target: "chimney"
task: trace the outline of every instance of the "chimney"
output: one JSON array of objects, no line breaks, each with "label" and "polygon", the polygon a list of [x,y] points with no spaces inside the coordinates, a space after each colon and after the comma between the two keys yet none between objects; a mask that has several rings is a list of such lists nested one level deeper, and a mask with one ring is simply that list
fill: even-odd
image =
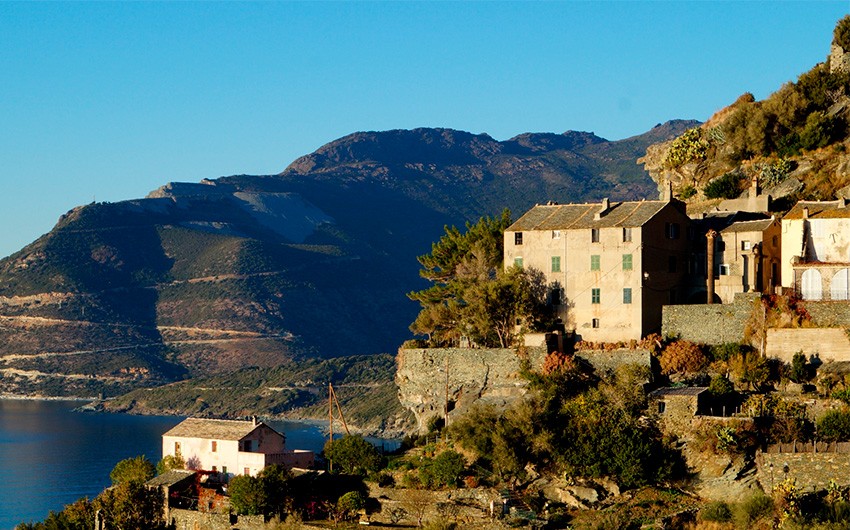
[{"label": "chimney", "polygon": [[607,197],[602,199],[601,208],[594,216],[594,220],[599,220],[607,213],[610,208],[610,202]]},{"label": "chimney", "polygon": [[672,185],[672,181],[668,178],[664,187],[663,193],[662,200],[666,202],[671,202],[673,198]]},{"label": "chimney", "polygon": [[256,416],[252,416],[252,422],[253,426],[257,426],[258,422],[257,423],[257,418]]},{"label": "chimney", "polygon": [[803,219],[808,219],[809,217],[809,211],[807,207],[804,207],[803,210]]},{"label": "chimney", "polygon": [[759,181],[757,176],[753,176],[751,183],[750,197],[753,198],[757,197],[760,193]]}]

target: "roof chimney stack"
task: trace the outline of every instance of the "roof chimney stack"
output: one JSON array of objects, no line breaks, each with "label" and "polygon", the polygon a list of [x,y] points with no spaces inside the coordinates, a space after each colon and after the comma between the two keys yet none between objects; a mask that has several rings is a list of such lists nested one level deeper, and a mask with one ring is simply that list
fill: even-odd
[{"label": "roof chimney stack", "polygon": [[607,213],[610,208],[610,202],[607,197],[602,199],[601,205],[601,209],[594,215],[594,220],[599,220]]},{"label": "roof chimney stack", "polygon": [[803,219],[808,219],[809,217],[809,211],[808,207],[804,207],[803,210]]}]

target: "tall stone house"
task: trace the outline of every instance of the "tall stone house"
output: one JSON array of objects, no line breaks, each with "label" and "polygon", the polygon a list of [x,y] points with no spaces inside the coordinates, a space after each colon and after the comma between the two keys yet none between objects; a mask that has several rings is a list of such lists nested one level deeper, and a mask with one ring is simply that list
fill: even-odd
[{"label": "tall stone house", "polygon": [[534,206],[504,232],[504,265],[533,268],[542,272],[548,287],[549,297],[566,329],[575,331],[577,340],[600,342],[637,340],[650,333],[660,331],[662,305],[681,302],[683,279],[691,267],[688,238],[690,221],[686,214],[684,203],[670,197],[668,192],[666,200],[652,201],[614,202],[604,199],[601,203],[581,204],[549,204]]},{"label": "tall stone house", "polygon": [[771,292],[774,287],[779,285],[781,270],[781,224],[776,218],[772,217],[767,219],[734,222],[720,231],[716,250],[715,291],[723,303],[731,303],[736,293],[747,292]]},{"label": "tall stone house", "polygon": [[255,421],[248,421],[188,418],[162,435],[163,456],[181,456],[185,461],[188,469],[201,470],[218,474],[226,481],[234,475],[246,475],[255,476],[269,464],[281,464],[290,467],[310,468],[315,457],[312,451],[294,450],[286,450],[285,436],[264,423]]},{"label": "tall stone house", "polygon": [[806,300],[850,300],[850,209],[847,198],[833,201],[800,201],[782,218],[782,287]]}]

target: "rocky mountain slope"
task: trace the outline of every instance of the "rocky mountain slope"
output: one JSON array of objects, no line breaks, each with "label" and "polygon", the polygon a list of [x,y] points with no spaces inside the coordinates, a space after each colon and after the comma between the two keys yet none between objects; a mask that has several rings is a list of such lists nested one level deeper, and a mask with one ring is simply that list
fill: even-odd
[{"label": "rocky mountain slope", "polygon": [[112,395],[134,388],[253,367],[266,369],[308,357],[330,357],[395,351],[418,308],[403,295],[422,286],[415,257],[426,252],[446,224],[458,224],[509,208],[518,214],[537,202],[655,197],[657,187],[634,161],[649,145],[674,137],[697,122],[676,121],[660,125],[642,135],[613,143],[589,133],[524,134],[500,143],[487,135],[444,129],[356,133],[330,143],[294,162],[279,175],[228,177],[196,183],[169,183],[143,199],[81,206],[63,215],[53,230],[0,263],[0,392],[57,395]]}]

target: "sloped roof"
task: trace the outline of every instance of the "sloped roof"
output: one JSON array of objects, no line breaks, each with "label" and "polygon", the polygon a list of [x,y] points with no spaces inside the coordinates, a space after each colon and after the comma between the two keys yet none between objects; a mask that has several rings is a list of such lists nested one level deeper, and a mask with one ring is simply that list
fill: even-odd
[{"label": "sloped roof", "polygon": [[847,201],[840,199],[835,201],[799,201],[784,217],[784,219],[804,219],[803,210],[808,208],[808,219],[814,219],[845,218],[850,218],[850,207],[847,206]]},{"label": "sloped roof", "polygon": [[774,221],[773,217],[768,219],[761,220],[741,221],[733,222],[732,224],[722,230],[721,233],[744,232],[761,232],[768,228]]},{"label": "sloped roof", "polygon": [[188,418],[167,432],[162,436],[167,436],[197,438],[223,440],[240,440],[258,427],[264,424],[251,421],[229,420],[192,418]]},{"label": "sloped roof", "polygon": [[149,480],[144,485],[154,487],[163,486],[172,486],[195,475],[195,471],[187,470],[171,470]]},{"label": "sloped roof", "polygon": [[654,398],[674,396],[696,396],[708,390],[708,387],[665,387],[654,390],[647,395]]},{"label": "sloped roof", "polygon": [[643,225],[670,203],[666,201],[633,201],[629,202],[611,202],[609,209],[597,220],[594,216],[602,210],[602,203],[578,204],[551,204],[534,206],[507,229],[507,231],[558,230],[616,227],[639,227]]}]

